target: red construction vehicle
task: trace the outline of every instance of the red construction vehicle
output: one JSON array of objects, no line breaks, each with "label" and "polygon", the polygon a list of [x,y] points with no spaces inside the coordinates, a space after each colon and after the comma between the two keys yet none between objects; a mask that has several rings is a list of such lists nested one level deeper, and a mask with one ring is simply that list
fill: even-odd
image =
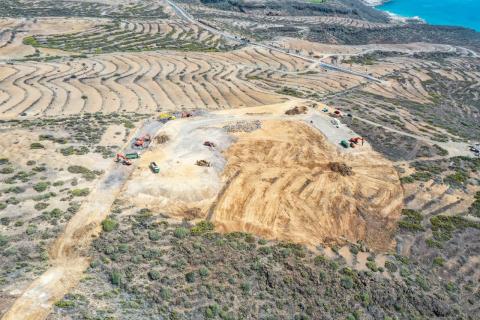
[{"label": "red construction vehicle", "polygon": [[146,147],[151,140],[151,136],[148,134],[147,134],[142,137],[138,138],[136,138],[134,145],[136,147]]},{"label": "red construction vehicle", "polygon": [[132,164],[131,160],[127,159],[123,154],[117,154],[116,157],[115,161],[124,164],[122,165],[126,165],[128,166]]},{"label": "red construction vehicle", "polygon": [[348,141],[356,145],[357,143],[358,145],[359,141],[361,141],[363,146],[365,139],[361,137],[355,137],[353,138],[352,138]]}]

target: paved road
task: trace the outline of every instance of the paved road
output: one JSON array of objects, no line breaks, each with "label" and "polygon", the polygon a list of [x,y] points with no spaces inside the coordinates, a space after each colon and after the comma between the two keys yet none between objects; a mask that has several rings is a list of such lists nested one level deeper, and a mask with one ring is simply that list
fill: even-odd
[{"label": "paved road", "polygon": [[288,51],[278,48],[264,44],[256,42],[246,41],[224,31],[219,30],[197,20],[191,15],[172,1],[171,0],[167,0],[167,2],[174,10],[179,16],[194,24],[215,34],[220,35],[226,39],[245,44],[249,44],[255,46],[266,48],[266,49],[278,52],[316,64],[326,69],[333,70],[350,74],[362,77],[368,80],[378,82],[382,82],[381,80],[370,75],[365,73],[354,71],[349,69],[334,65],[325,63],[318,59],[311,58],[298,54],[292,53]]}]

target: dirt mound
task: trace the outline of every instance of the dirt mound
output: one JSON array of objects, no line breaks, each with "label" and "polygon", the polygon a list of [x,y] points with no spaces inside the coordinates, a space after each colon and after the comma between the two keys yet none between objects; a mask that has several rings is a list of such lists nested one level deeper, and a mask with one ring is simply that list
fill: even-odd
[{"label": "dirt mound", "polygon": [[227,125],[222,128],[227,132],[231,133],[240,132],[251,132],[261,128],[261,123],[258,119],[254,121],[237,121],[236,123]]},{"label": "dirt mound", "polygon": [[352,167],[349,166],[344,163],[336,162],[330,162],[328,166],[333,172],[337,172],[341,174],[343,176],[349,176],[353,175]]},{"label": "dirt mound", "polygon": [[162,135],[157,136],[155,139],[156,142],[160,144],[163,144],[169,141],[170,139],[170,137],[169,136],[165,134],[160,134]]},{"label": "dirt mound", "polygon": [[262,128],[254,132],[238,134],[239,140],[229,148],[225,154],[228,162],[224,172],[225,185],[210,211],[210,217],[220,231],[242,231],[254,233],[266,237],[315,245],[319,243],[333,243],[362,240],[372,248],[383,250],[390,248],[402,205],[403,192],[396,172],[390,163],[367,147],[355,154],[346,154],[341,152],[328,142],[324,136],[306,124],[287,121],[267,121],[262,124]]},{"label": "dirt mound", "polygon": [[285,114],[288,115],[292,115],[305,114],[307,111],[307,107],[303,106],[298,107],[298,106],[295,107],[286,111]]}]

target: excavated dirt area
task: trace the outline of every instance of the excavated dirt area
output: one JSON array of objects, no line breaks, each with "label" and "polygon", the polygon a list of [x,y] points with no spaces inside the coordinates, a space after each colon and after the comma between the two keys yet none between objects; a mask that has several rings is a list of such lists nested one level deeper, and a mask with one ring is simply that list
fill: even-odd
[{"label": "excavated dirt area", "polygon": [[[211,220],[221,232],[246,231],[266,238],[297,242],[313,246],[322,243],[341,243],[363,240],[371,249],[386,250],[391,248],[393,236],[403,203],[403,193],[397,173],[390,162],[372,150],[368,144],[349,150],[345,150],[332,144],[320,131],[307,124],[316,117],[325,117],[315,112],[305,115],[287,116],[283,113],[295,104],[276,105],[275,114],[237,115],[235,119],[246,121],[262,121],[256,130],[227,132],[223,129],[226,123],[231,124],[231,116],[223,112],[211,119],[202,118],[172,122],[163,129],[161,133],[169,136],[170,141],[152,146],[151,151],[146,152],[122,193],[123,198],[133,204],[146,206],[157,212],[178,218]],[[153,174],[148,166],[154,160],[160,168],[160,174]],[[209,168],[195,165],[197,160],[205,160],[212,164]],[[203,145],[206,140],[214,142],[215,147],[207,147]],[[331,130],[320,125],[320,130]],[[337,133],[343,135],[341,127]]]},{"label": "excavated dirt area", "polygon": [[[274,238],[314,245],[319,243],[337,242],[345,239],[352,241],[362,240],[375,249],[388,249],[391,244],[393,235],[402,205],[403,193],[397,174],[391,164],[365,146],[365,151],[350,155],[340,152],[327,141],[324,136],[307,125],[299,122],[283,121],[263,121],[262,129],[249,133],[238,134],[239,141],[230,147],[225,154],[227,159],[224,177],[228,184],[219,197],[214,209],[212,218],[219,230],[227,232],[236,231],[251,232],[269,238]],[[352,168],[353,175],[344,175],[331,169],[330,162],[340,162]]]}]

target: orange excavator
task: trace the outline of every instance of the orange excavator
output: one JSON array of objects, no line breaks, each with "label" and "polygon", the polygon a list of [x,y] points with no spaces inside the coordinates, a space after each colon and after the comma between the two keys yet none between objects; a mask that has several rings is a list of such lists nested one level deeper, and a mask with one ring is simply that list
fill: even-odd
[{"label": "orange excavator", "polygon": [[146,147],[151,140],[151,136],[148,134],[147,134],[142,137],[138,138],[136,138],[134,145],[135,147],[139,147],[143,148]]},{"label": "orange excavator", "polygon": [[353,149],[359,142],[360,141],[361,141],[363,146],[365,139],[361,137],[354,137],[349,140],[350,144],[350,145]]},{"label": "orange excavator", "polygon": [[115,161],[124,164],[122,165],[126,165],[128,166],[132,164],[132,161],[127,158],[122,154],[118,154],[116,155],[116,159]]}]

